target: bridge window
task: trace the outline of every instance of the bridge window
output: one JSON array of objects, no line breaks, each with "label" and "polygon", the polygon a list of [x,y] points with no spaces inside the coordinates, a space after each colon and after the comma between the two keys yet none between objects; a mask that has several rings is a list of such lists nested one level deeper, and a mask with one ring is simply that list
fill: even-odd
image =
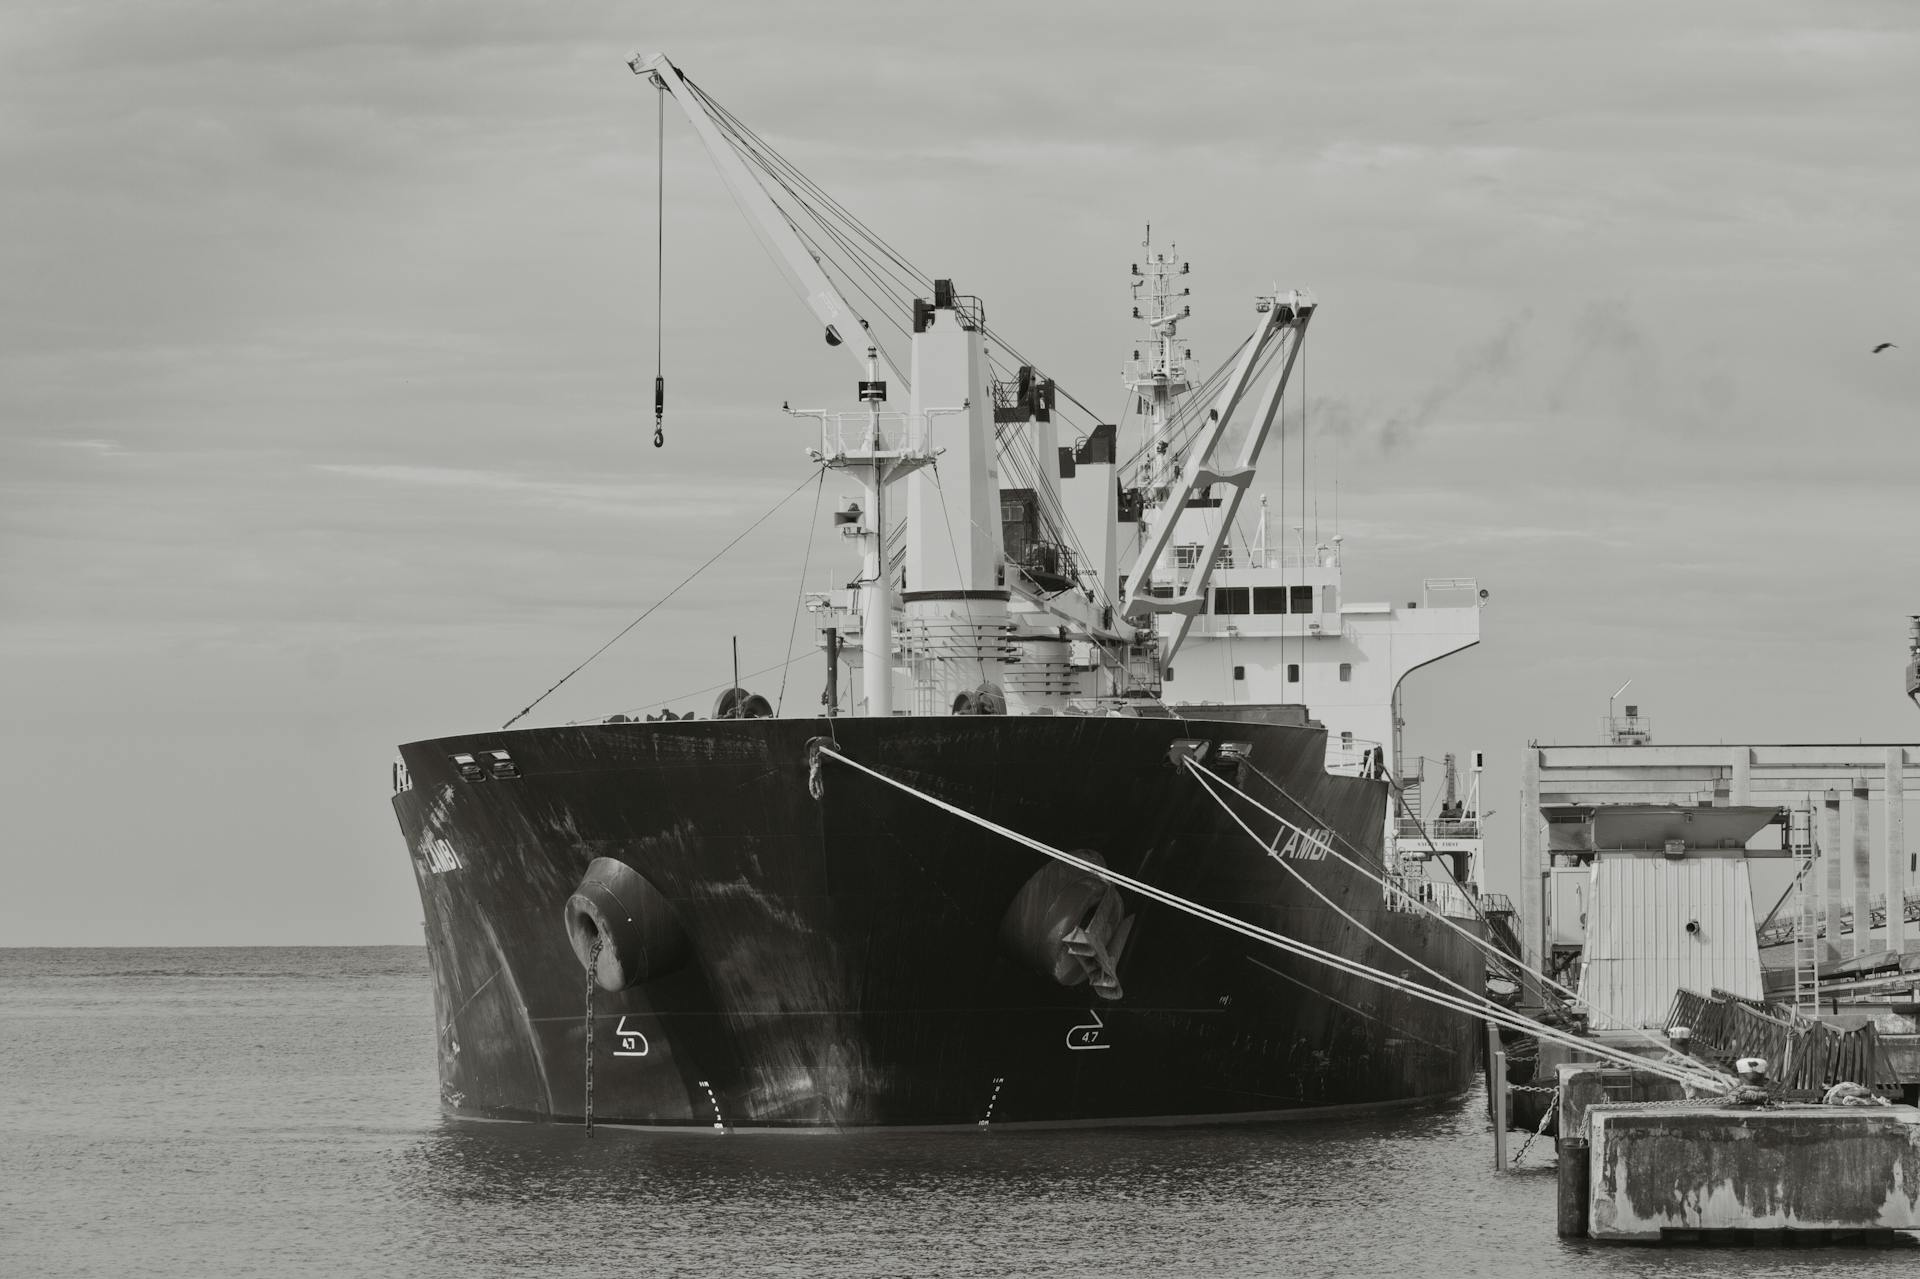
[{"label": "bridge window", "polygon": [[1252,587],[1253,612],[1257,614],[1285,614],[1287,605],[1287,588],[1279,586]]},{"label": "bridge window", "polygon": [[1289,663],[1286,669],[1286,681],[1291,684],[1296,684],[1300,682],[1300,665],[1295,663]]},{"label": "bridge window", "polygon": [[1246,677],[1244,665],[1236,665],[1233,669],[1233,677],[1235,681],[1244,681]]},{"label": "bridge window", "polygon": [[1339,663],[1338,676],[1340,682],[1351,682],[1352,674],[1352,663]]},{"label": "bridge window", "polygon": [[1314,613],[1314,587],[1306,585],[1291,586],[1291,603],[1290,612],[1296,614]]},{"label": "bridge window", "polygon": [[1214,589],[1214,605],[1213,612],[1218,615],[1246,615],[1249,611],[1249,587],[1219,587]]}]

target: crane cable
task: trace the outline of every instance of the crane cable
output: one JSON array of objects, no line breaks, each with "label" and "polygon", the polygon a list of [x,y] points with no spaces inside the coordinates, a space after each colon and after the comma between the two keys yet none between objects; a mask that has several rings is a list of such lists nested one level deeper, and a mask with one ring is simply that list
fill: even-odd
[{"label": "crane cable", "polygon": [[654,383],[655,428],[652,442],[657,449],[664,446],[663,314],[664,310],[664,108],[666,89],[661,85],[657,88],[656,175],[656,377]]},{"label": "crane cable", "polygon": [[528,714],[549,696],[675,596],[681,590],[784,506],[790,500],[815,479],[815,475],[809,474],[748,526],[685,577],[590,655],[502,725],[502,730],[509,728]]}]

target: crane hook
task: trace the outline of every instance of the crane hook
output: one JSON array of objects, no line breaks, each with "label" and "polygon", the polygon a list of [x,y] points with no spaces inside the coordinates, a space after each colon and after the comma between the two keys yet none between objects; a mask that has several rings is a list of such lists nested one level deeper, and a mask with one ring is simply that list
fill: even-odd
[{"label": "crane hook", "polygon": [[657,425],[653,435],[653,443],[656,448],[664,447],[664,432],[662,427]]}]

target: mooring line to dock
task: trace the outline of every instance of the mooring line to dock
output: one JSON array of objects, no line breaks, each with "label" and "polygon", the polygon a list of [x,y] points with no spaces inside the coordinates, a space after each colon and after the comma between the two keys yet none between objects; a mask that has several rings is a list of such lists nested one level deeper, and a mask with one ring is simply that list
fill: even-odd
[{"label": "mooring line to dock", "polygon": [[1731,1084],[1664,1062],[1655,1061],[1542,1024],[1481,996],[1477,1001],[1435,990],[1253,924],[1051,846],[892,778],[824,744],[818,751],[921,801],[1101,880],[1275,948],[1448,1009],[1570,1046],[1622,1065],[1644,1069],[1677,1082],[1730,1088]]},{"label": "mooring line to dock", "polygon": [[[1481,992],[1475,992],[1399,948],[1338,905],[1285,859],[1269,856],[1325,904],[1363,934],[1402,959],[1413,964],[1462,993],[1472,1002],[1500,1008],[1517,1017],[1525,1017],[1491,1001]],[[1213,787],[1212,781],[1217,781],[1280,822],[1284,828],[1295,830],[1304,838],[1314,839],[1309,832],[1268,809],[1226,780],[1187,756],[1183,760],[1210,797],[1257,846],[1270,855],[1273,847],[1253,830]],[[1469,940],[1486,946],[1484,942],[1449,918],[1402,892],[1406,897],[1430,916],[1449,926]],[[1400,891],[1330,848],[1336,858],[1390,891]],[[1289,800],[1315,820],[1305,806]],[[1320,847],[1329,847],[1324,840],[1315,840]],[[1323,826],[1330,832],[1334,829],[1323,821]]]},{"label": "mooring line to dock", "polygon": [[[1399,894],[1418,910],[1441,922],[1502,963],[1510,964],[1574,1002],[1597,1007],[1593,1002],[1528,965],[1520,958],[1508,955],[1490,942],[1475,935],[1444,914],[1388,882],[1382,875],[1339,852],[1326,842],[1313,836],[1296,823],[1276,812],[1230,781],[1188,757],[1185,762],[1199,780],[1202,774],[1216,781],[1264,813],[1327,849],[1334,857],[1388,891]],[[1272,779],[1255,768],[1252,772],[1312,821],[1317,821],[1338,839],[1352,847],[1350,842]],[[1603,1008],[1598,1008],[1626,1030],[1664,1053],[1671,1045],[1643,1028],[1634,1026]]]},{"label": "mooring line to dock", "polygon": [[[1580,1000],[1579,994],[1529,966],[1519,957],[1507,955],[1491,942],[1473,934],[1439,911],[1389,882],[1383,874],[1348,857],[1322,842],[1337,859],[1382,887],[1403,897],[1416,909],[1438,920],[1464,937],[1489,956],[1516,967],[1524,973],[1573,1000]],[[1278,813],[1227,779],[1189,758],[1186,762],[1190,768],[1215,780],[1267,815],[1296,831],[1303,830],[1296,823]],[[1244,765],[1283,798],[1293,805],[1311,821],[1318,822],[1338,839],[1358,852],[1352,843],[1274,780],[1247,761]],[[1649,1036],[1649,1042],[1665,1050],[1669,1045]]]},{"label": "mooring line to dock", "polygon": [[[1322,902],[1364,935],[1378,942],[1395,955],[1418,967],[1471,999],[1485,998],[1484,992],[1476,992],[1396,946],[1358,920],[1309,880],[1285,858],[1272,855],[1272,846],[1262,840],[1213,788],[1207,778],[1196,771],[1196,777],[1208,794],[1240,829],[1269,854],[1269,859],[1277,864]],[[1188,756],[1185,761],[1192,768],[1199,769]]]}]

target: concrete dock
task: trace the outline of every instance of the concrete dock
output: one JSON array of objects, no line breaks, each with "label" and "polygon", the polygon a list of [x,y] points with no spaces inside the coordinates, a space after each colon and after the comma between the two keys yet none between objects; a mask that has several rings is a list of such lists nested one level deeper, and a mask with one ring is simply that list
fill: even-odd
[{"label": "concrete dock", "polygon": [[1678,1084],[1645,1071],[1566,1063],[1559,1067],[1560,1234],[1611,1242],[1824,1242],[1836,1239],[1920,1243],[1920,1109],[1906,1105],[1730,1104],[1718,1098],[1686,1098]]},{"label": "concrete dock", "polygon": [[1727,1237],[1781,1232],[1885,1235],[1920,1230],[1920,1110],[1904,1106],[1862,1107],[1799,1106],[1746,1109],[1711,1103],[1622,1106],[1602,1104],[1588,1108],[1588,1233],[1593,1239],[1620,1242],[1674,1241],[1678,1236],[1708,1242]]}]

